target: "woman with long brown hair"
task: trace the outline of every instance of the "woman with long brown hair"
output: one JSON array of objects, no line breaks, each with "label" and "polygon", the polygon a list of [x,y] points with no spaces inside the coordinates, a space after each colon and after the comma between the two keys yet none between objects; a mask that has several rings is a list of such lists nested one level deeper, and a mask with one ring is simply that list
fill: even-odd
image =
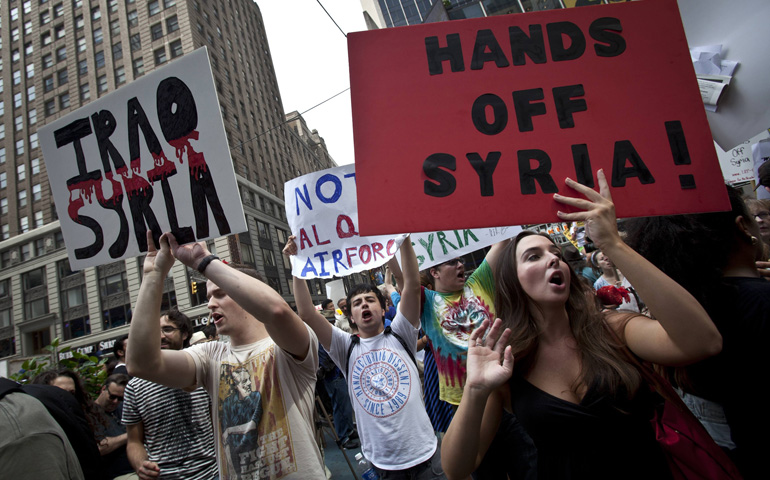
[{"label": "woman with long brown hair", "polygon": [[474,470],[490,445],[504,409],[516,414],[537,447],[537,470],[539,479],[595,478],[671,478],[670,471],[650,424],[654,401],[637,368],[626,356],[626,348],[642,360],[665,365],[689,364],[720,352],[721,336],[701,305],[688,292],[627,246],[618,235],[614,207],[603,171],[597,172],[600,194],[567,178],[567,186],[587,197],[582,199],[553,195],[556,201],[582,211],[558,214],[563,221],[584,220],[591,239],[626,275],[646,301],[656,320],[634,313],[600,312],[593,301],[592,293],[561,258],[559,248],[547,237],[524,231],[506,248],[495,275],[497,286],[496,310],[499,317],[492,326],[487,321],[471,335],[467,363],[467,376],[462,401],[442,444],[443,466],[448,478],[465,478]]}]

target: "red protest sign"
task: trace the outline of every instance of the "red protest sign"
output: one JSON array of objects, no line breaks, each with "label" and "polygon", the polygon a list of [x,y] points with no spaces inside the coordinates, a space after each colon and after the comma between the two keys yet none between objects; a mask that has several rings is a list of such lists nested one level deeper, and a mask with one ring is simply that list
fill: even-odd
[{"label": "red protest sign", "polygon": [[[566,176],[593,187],[597,168],[606,170],[619,217],[659,215],[726,210],[729,204],[675,0],[642,1],[439,23],[355,33],[348,35],[360,230],[365,235],[523,224],[557,221],[556,210],[565,208],[552,200],[552,193],[576,194],[563,184]],[[390,215],[381,215],[385,197]]]}]

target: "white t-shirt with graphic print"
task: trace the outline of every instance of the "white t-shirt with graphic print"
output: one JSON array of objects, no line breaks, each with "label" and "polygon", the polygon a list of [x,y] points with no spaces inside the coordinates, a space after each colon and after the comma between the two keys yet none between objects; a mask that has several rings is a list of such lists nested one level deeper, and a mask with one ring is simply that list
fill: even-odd
[{"label": "white t-shirt with graphic print", "polygon": [[[419,464],[431,458],[437,447],[437,441],[423,402],[419,372],[402,345],[393,335],[382,333],[374,337],[363,339],[354,347],[350,356],[349,371],[345,372],[352,404],[354,408],[363,453],[374,465],[383,470],[403,470]],[[335,327],[333,331],[329,354],[340,369],[344,370],[351,341],[350,335]],[[414,356],[418,330],[404,317],[399,309],[390,328],[403,339]]]}]

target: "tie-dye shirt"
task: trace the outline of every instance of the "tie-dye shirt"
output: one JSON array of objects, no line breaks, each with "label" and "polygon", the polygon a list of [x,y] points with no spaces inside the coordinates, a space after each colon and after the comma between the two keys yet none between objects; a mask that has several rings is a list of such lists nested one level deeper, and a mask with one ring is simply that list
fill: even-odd
[{"label": "tie-dye shirt", "polygon": [[434,355],[439,376],[440,399],[455,405],[459,405],[466,376],[466,359],[468,339],[473,330],[481,324],[484,319],[494,320],[494,280],[490,266],[485,260],[466,281],[463,290],[449,294],[425,290],[425,299],[421,321],[423,329],[430,339],[431,347]]}]

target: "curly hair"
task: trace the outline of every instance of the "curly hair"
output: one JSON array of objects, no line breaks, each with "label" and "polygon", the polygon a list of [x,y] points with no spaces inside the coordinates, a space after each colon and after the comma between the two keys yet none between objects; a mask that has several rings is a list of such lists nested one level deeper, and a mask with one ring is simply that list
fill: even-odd
[{"label": "curly hair", "polygon": [[92,433],[96,432],[98,426],[106,426],[101,418],[95,403],[86,390],[82,381],[77,373],[67,368],[55,368],[47,370],[37,375],[30,383],[39,384],[52,385],[55,380],[60,377],[67,377],[73,380],[75,388],[73,395],[82,409],[91,429]]},{"label": "curly hair", "polygon": [[[570,266],[570,292],[565,306],[570,325],[581,359],[581,373],[571,388],[576,394],[583,388],[595,386],[599,392],[631,398],[637,391],[641,383],[640,373],[625,360],[622,345],[606,321],[604,315],[597,307],[593,291],[579,279],[574,270]],[[554,243],[549,236],[529,231],[523,231],[505,247],[495,269],[496,289],[495,308],[505,327],[511,329],[510,343],[515,360],[514,375],[525,376],[533,367],[538,349],[541,331],[534,312],[540,307],[531,301],[518,279],[516,250],[520,240],[533,235],[540,235]]]},{"label": "curly hair", "polygon": [[181,312],[175,307],[174,307],[160,315],[161,317],[166,316],[169,322],[173,323],[179,330],[181,335],[185,337],[183,343],[183,348],[186,348],[190,346],[190,341],[193,331],[191,322],[188,316]]}]

